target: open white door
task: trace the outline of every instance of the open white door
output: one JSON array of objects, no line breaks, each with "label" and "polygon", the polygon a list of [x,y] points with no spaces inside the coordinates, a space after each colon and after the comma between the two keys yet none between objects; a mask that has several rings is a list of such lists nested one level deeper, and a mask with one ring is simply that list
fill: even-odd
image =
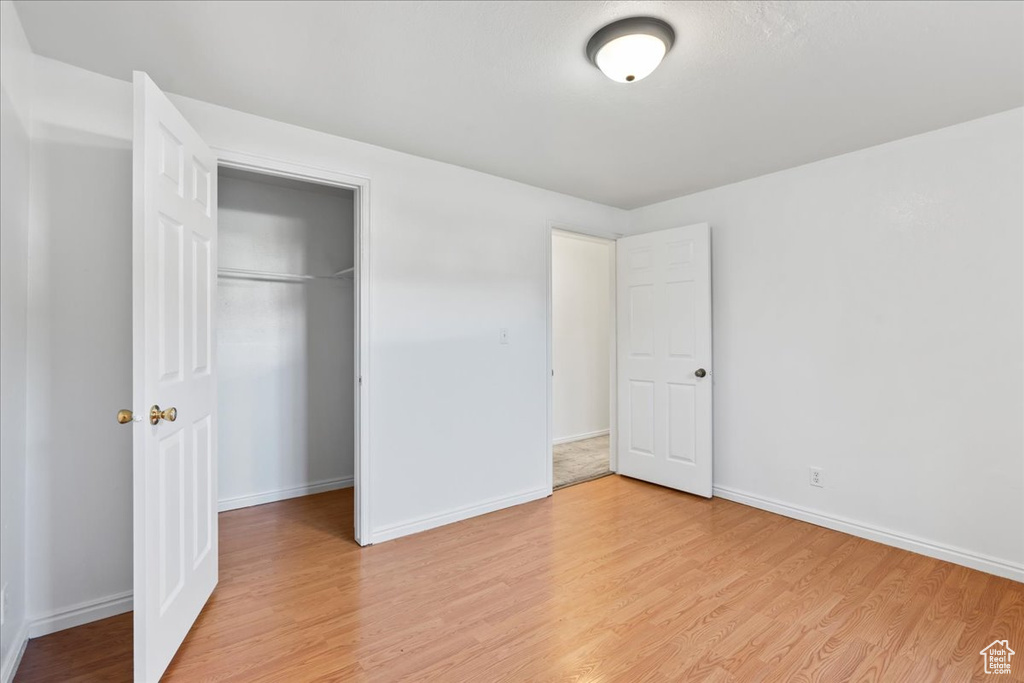
[{"label": "open white door", "polygon": [[712,411],[710,229],[706,223],[623,238],[617,241],[618,473],[706,497],[712,496]]},{"label": "open white door", "polygon": [[217,239],[216,157],[146,74],[134,72],[133,207],[133,396],[135,415],[134,432],[134,681],[158,681],[217,583],[218,567],[215,334]]}]

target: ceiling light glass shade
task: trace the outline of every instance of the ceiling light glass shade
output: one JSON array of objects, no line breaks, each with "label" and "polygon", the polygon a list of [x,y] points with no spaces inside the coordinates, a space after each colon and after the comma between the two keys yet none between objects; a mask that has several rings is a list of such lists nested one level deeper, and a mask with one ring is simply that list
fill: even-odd
[{"label": "ceiling light glass shade", "polygon": [[658,19],[647,17],[633,17],[609,24],[594,34],[587,46],[588,58],[607,76],[614,81],[622,83],[636,82],[651,74],[659,65],[674,42],[674,31],[668,24]]},{"label": "ceiling light glass shade", "polygon": [[622,83],[639,81],[652,73],[661,62],[666,52],[666,45],[657,37],[641,34],[633,34],[614,39],[599,50],[595,58],[596,65],[607,76],[614,81]]}]

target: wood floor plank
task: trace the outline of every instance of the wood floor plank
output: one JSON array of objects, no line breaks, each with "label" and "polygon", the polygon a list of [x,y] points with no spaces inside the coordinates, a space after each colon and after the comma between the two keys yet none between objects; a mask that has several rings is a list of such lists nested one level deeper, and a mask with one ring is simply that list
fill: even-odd
[{"label": "wood floor plank", "polygon": [[[884,681],[983,680],[979,650],[998,637],[1024,649],[1024,585],[726,501],[703,499],[614,475],[557,491],[551,498],[364,549],[352,542],[352,491],[337,491],[221,514],[221,582],[164,677],[169,681],[649,681],[653,682]],[[130,681],[132,624],[130,613],[30,641],[15,681]],[[1024,654],[1020,666],[999,680],[1024,680]]]}]

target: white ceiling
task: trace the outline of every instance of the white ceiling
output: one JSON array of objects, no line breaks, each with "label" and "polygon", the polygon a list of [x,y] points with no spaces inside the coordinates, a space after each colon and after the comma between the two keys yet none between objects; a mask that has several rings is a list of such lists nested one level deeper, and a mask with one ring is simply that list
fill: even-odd
[{"label": "white ceiling", "polygon": [[[1017,2],[193,2],[21,2],[16,5],[35,52],[124,80],[134,68],[147,71],[165,90],[319,130],[455,164],[623,208],[633,208],[1024,105],[1024,4]],[[677,43],[655,74],[635,84],[614,84],[588,63],[583,50],[592,33],[613,19],[646,13],[666,20],[676,28]]]}]

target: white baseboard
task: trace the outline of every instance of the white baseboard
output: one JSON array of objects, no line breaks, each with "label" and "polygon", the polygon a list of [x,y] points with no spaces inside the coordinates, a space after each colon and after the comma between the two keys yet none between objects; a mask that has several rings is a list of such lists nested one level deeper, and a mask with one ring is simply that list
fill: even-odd
[{"label": "white baseboard", "polygon": [[218,511],[221,512],[279,501],[309,495],[345,488],[352,487],[354,480],[352,476],[316,482],[301,486],[241,496],[220,500],[218,504]]},{"label": "white baseboard", "polygon": [[132,611],[133,607],[133,601],[132,590],[110,596],[81,603],[72,607],[55,611],[47,615],[32,620],[28,629],[28,638],[34,638],[127,612]]},{"label": "white baseboard", "polygon": [[483,503],[472,505],[412,521],[373,530],[371,542],[378,543],[427,530],[491,512],[540,499],[551,495],[551,489],[543,488],[509,496],[490,500]]},{"label": "white baseboard", "polygon": [[722,486],[713,486],[713,495],[746,505],[895,547],[1024,583],[1024,565],[927,540],[844,518],[818,512],[805,508]]},{"label": "white baseboard", "polygon": [[12,683],[16,672],[26,648],[28,641],[28,626],[27,622],[23,622],[16,632],[14,639],[12,641],[12,646],[0,665],[0,683]]},{"label": "white baseboard", "polygon": [[557,445],[609,435],[610,431],[609,429],[605,429],[592,432],[580,434],[554,439],[552,443],[553,445]]}]

